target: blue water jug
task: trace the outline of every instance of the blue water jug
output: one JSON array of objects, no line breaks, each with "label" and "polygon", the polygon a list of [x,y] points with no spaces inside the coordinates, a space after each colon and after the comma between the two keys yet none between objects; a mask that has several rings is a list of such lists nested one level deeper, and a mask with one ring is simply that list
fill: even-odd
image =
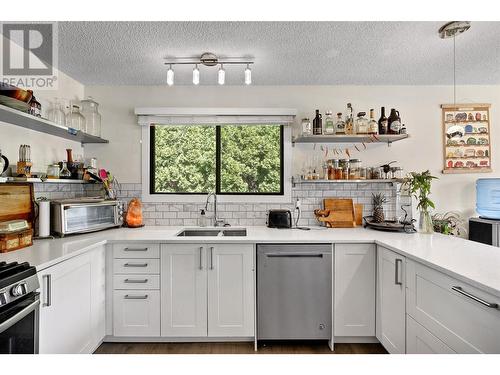
[{"label": "blue water jug", "polygon": [[500,178],[487,178],[483,179],[478,179],[476,185],[476,193],[477,197],[476,202],[476,210],[480,216],[480,217],[494,219],[500,219]]}]

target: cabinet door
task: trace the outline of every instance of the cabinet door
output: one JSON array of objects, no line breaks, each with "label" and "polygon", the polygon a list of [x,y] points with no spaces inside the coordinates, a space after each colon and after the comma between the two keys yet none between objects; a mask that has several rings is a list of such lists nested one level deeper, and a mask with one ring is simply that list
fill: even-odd
[{"label": "cabinet door", "polygon": [[374,244],[335,244],[335,279],[334,336],[375,336],[375,292],[376,278],[375,274],[376,266],[376,249]]},{"label": "cabinet door", "polygon": [[407,342],[406,346],[408,354],[455,354],[457,353],[450,348],[425,328],[414,320],[411,316],[407,315]]},{"label": "cabinet door", "polygon": [[62,262],[39,272],[41,291],[41,298],[39,342],[39,349],[41,354],[56,353],[63,353],[74,354],[91,352],[93,348],[92,310],[91,305],[92,294],[91,289],[91,279],[92,271],[90,254],[86,253]]},{"label": "cabinet door", "polygon": [[101,246],[90,252],[91,262],[91,313],[92,317],[91,322],[92,326],[93,344],[95,350],[102,341],[105,335],[106,293],[106,278],[105,255],[105,246]]},{"label": "cabinet door", "polygon": [[159,291],[155,290],[115,290],[113,293],[113,316],[114,336],[134,336],[139,337],[160,336],[160,298]]},{"label": "cabinet door", "polygon": [[389,353],[401,354],[406,352],[405,343],[406,318],[405,299],[405,257],[394,252],[379,246],[378,249],[378,292],[377,309],[379,313],[379,319],[377,327],[377,337]]},{"label": "cabinet door", "polygon": [[161,294],[162,298],[161,321],[161,335],[173,337],[192,337],[207,336],[207,282],[206,257],[205,247],[198,244],[170,244],[161,246]]},{"label": "cabinet door", "polygon": [[246,245],[240,244],[220,244],[207,246],[208,274],[208,336],[212,337],[221,336],[245,337],[254,336],[254,246],[250,244]]}]

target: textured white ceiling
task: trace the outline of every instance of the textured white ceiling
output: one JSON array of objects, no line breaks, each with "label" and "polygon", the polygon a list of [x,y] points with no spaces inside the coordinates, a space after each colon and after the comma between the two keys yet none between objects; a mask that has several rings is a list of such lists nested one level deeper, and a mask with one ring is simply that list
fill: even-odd
[{"label": "textured white ceiling", "polygon": [[[163,85],[166,80],[166,68],[163,64],[164,58],[197,56],[206,51],[214,52],[221,57],[251,57],[256,61],[253,70],[253,84],[260,85],[436,85],[453,83],[452,64],[453,40],[441,40],[436,32],[444,22],[63,22],[59,23],[59,65],[61,70],[87,85]],[[470,30],[456,38],[457,62],[457,84],[500,84],[500,22],[473,22]],[[226,84],[243,85],[243,67],[226,66]],[[191,66],[175,66],[175,85],[191,84]],[[216,85],[217,68],[200,67],[202,85]]]}]

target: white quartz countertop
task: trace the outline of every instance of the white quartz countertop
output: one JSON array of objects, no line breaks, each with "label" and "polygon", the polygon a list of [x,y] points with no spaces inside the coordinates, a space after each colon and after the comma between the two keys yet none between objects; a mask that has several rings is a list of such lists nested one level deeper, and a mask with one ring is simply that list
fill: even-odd
[{"label": "white quartz countertop", "polygon": [[0,255],[0,261],[28,262],[41,270],[100,245],[108,243],[130,242],[193,243],[375,243],[443,272],[500,297],[500,248],[482,244],[454,237],[437,234],[413,234],[381,232],[365,228],[342,229],[329,229],[322,227],[313,227],[308,231],[293,229],[273,229],[265,227],[247,227],[247,237],[175,237],[185,227],[163,227],[155,226],[134,229],[122,228],[87,234],[70,236],[59,239],[35,240],[34,245],[30,247]]}]

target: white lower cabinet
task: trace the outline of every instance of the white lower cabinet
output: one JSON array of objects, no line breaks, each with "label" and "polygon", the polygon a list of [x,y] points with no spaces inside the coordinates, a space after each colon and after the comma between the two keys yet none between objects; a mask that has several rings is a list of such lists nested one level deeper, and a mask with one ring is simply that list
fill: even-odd
[{"label": "white lower cabinet", "polygon": [[412,318],[435,336],[454,352],[461,353],[500,353],[500,302],[499,298],[443,273],[413,261],[408,261],[407,312]]},{"label": "white lower cabinet", "polygon": [[375,314],[376,308],[375,299],[376,285],[375,281],[376,277],[376,247],[372,244],[335,244],[334,301],[334,336],[375,336]]},{"label": "white lower cabinet", "polygon": [[41,294],[39,351],[43,354],[68,353],[90,353],[97,348],[104,336],[105,322],[105,286],[104,245],[86,253],[64,261],[39,272]]},{"label": "white lower cabinet", "polygon": [[161,295],[162,299],[161,320],[161,336],[180,337],[207,336],[207,283],[206,254],[205,247],[198,244],[173,244],[171,245],[162,245],[161,256]]},{"label": "white lower cabinet", "polygon": [[170,244],[162,245],[161,256],[162,337],[250,337],[254,335],[254,246],[250,244]]},{"label": "white lower cabinet", "polygon": [[450,348],[425,328],[414,320],[411,316],[407,315],[407,333],[406,350],[407,354],[454,354],[457,353]]},{"label": "white lower cabinet", "polygon": [[405,269],[405,257],[378,245],[377,252],[377,320],[376,335],[378,339],[388,352],[392,354],[402,354],[406,352],[406,315],[405,300],[406,292]]},{"label": "white lower cabinet", "polygon": [[159,336],[160,330],[160,295],[158,290],[115,290],[113,293],[113,314],[114,336],[135,336],[140,337]]}]

